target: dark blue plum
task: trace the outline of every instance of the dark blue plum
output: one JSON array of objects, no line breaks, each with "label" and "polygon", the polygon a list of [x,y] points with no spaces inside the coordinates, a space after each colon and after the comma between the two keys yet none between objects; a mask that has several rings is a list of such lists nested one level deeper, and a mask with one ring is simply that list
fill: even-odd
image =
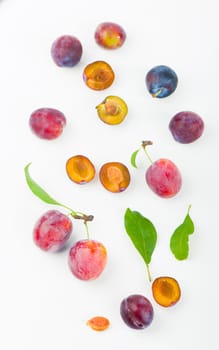
[{"label": "dark blue plum", "polygon": [[167,66],[163,65],[153,67],[150,71],[149,70],[146,76],[146,85],[149,92],[153,97],[162,98],[166,97],[170,95],[174,92],[176,88],[178,83],[178,79],[176,74],[172,69]]},{"label": "dark blue plum", "polygon": [[72,67],[76,65],[80,60],[82,55],[82,46],[80,41],[75,37],[68,35],[63,35],[55,40],[51,48],[51,54],[53,59],[56,64],[57,65],[61,67]]},{"label": "dark blue plum", "polygon": [[170,120],[169,127],[170,131],[173,137],[176,141],[180,143],[184,143],[184,144],[193,142],[199,138],[202,134],[204,129],[204,123],[201,117],[197,114],[193,112],[187,111],[183,111],[178,113]]}]

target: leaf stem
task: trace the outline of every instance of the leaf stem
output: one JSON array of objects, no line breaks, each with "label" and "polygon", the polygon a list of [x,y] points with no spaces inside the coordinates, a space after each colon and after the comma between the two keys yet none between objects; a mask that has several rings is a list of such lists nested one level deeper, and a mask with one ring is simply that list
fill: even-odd
[{"label": "leaf stem", "polygon": [[150,141],[142,141],[142,145],[141,145],[147,157],[151,164],[153,163],[153,162],[147,151],[146,147],[149,145],[150,145],[154,144]]},{"label": "leaf stem", "polygon": [[137,168],[136,162],[136,158],[140,150],[140,148],[136,150],[132,153],[130,161],[131,161],[131,165],[136,168]]},{"label": "leaf stem", "polygon": [[187,213],[188,215],[192,206],[191,203],[188,207]]},{"label": "leaf stem", "polygon": [[75,219],[79,219],[83,220],[86,225],[88,221],[92,221],[94,217],[92,216],[94,215],[87,215],[83,213],[74,211],[73,209],[59,202],[49,195],[38,183],[33,180],[29,173],[29,168],[31,164],[32,163],[30,163],[26,165],[24,169],[26,181],[29,188],[32,192],[35,195],[44,202],[48,204],[60,206],[68,210],[70,215]]},{"label": "leaf stem", "polygon": [[59,203],[60,206],[70,211],[70,215],[73,217],[77,215],[77,212],[76,212],[71,208],[61,203]]},{"label": "leaf stem", "polygon": [[150,265],[146,264],[147,273],[149,281],[150,283],[151,281],[152,280],[150,271],[149,266]]}]

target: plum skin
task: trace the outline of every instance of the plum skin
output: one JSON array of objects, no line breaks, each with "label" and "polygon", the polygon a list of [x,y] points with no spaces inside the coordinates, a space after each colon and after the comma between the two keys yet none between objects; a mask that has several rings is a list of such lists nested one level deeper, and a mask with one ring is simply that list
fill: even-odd
[{"label": "plum skin", "polygon": [[29,121],[29,125],[33,133],[40,138],[48,140],[52,140],[55,139],[61,135],[66,124],[66,118],[63,113],[56,109],[52,108],[40,108],[36,110],[30,115]]},{"label": "plum skin", "polygon": [[80,60],[82,55],[83,49],[81,43],[76,37],[68,35],[63,35],[55,40],[52,45],[51,50],[51,55],[56,65],[60,67],[72,67],[76,65]]},{"label": "plum skin", "polygon": [[97,241],[88,239],[84,239],[76,242],[71,248],[69,252],[69,256],[68,261],[69,267],[73,275],[79,279],[84,281],[96,279],[101,274],[105,267],[107,260],[107,253],[106,249],[103,244]]},{"label": "plum skin", "polygon": [[43,250],[46,251],[56,252],[62,249],[68,240],[72,232],[73,227],[72,222],[66,215],[57,210],[49,210],[39,218],[35,225],[33,232],[33,239],[36,245]]},{"label": "plum skin", "polygon": [[170,67],[163,65],[153,67],[150,71],[149,70],[146,76],[146,85],[149,92],[153,97],[159,98],[163,98],[168,96],[172,94],[175,90],[178,84],[178,78],[175,72]]},{"label": "plum skin", "polygon": [[147,170],[145,175],[146,181],[151,190],[161,197],[165,198],[169,198],[174,196],[180,191],[182,184],[182,180],[180,172],[176,165],[172,161],[168,159],[160,159],[154,162]]},{"label": "plum skin", "polygon": [[120,314],[123,320],[130,328],[137,329],[143,329],[149,326],[153,320],[154,314],[153,308],[151,302],[145,297],[141,295],[137,294],[133,294],[122,300],[122,301],[120,305]]},{"label": "plum skin", "polygon": [[182,111],[173,116],[169,124],[169,129],[173,137],[177,142],[187,144],[187,143],[191,143],[195,141],[199,138],[200,138],[204,130],[204,123],[201,117],[197,114],[193,112],[189,111]]}]

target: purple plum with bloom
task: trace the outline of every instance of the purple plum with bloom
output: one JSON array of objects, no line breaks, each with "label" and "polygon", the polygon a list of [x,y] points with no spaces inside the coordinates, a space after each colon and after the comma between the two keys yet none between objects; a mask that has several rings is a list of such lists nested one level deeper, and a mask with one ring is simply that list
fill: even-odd
[{"label": "purple plum with bloom", "polygon": [[149,326],[153,320],[154,314],[153,308],[151,302],[145,297],[141,295],[135,294],[133,294],[123,299],[120,305],[120,314],[123,320],[126,324],[128,326],[131,328],[138,329],[143,329]]},{"label": "purple plum with bloom", "polygon": [[202,134],[204,130],[204,123],[201,117],[197,114],[193,112],[189,111],[183,111],[178,113],[170,120],[169,127],[171,133],[173,137],[177,142],[187,144],[187,143],[191,143],[198,139]]},{"label": "purple plum with bloom", "polygon": [[55,40],[52,45],[51,50],[51,54],[53,59],[57,66],[64,67],[72,67],[76,65],[80,60],[82,55],[82,51],[83,51],[81,43],[76,37],[68,35],[63,35]]}]

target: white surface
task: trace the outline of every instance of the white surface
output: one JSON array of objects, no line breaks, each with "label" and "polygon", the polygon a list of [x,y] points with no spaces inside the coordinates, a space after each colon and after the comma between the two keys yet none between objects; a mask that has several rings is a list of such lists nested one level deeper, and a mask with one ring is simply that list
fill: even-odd
[{"label": "white surface", "polygon": [[[1,282],[0,315],[1,327],[0,348],[5,350],[90,349],[107,350],[120,347],[127,349],[173,350],[218,348],[217,322],[218,316],[218,169],[218,77],[219,73],[217,1],[167,0],[123,2],[116,0],[104,1],[37,0],[1,0],[0,5],[0,36],[1,192],[1,239],[0,270]],[[32,195],[25,183],[23,167],[32,160],[31,174],[53,197],[76,210],[95,215],[95,219],[90,225],[91,237],[104,243],[108,251],[108,263],[103,275],[93,282],[82,282],[72,276],[67,265],[67,250],[55,255],[41,252],[32,242],[32,228],[39,216],[52,207],[45,204]],[[158,230],[158,243],[152,258],[151,269],[152,276],[169,275],[178,279],[182,290],[182,300],[172,309],[160,308],[153,300],[143,261],[125,233],[123,225],[123,215],[127,207],[137,210],[152,220]],[[65,162],[69,157],[78,153],[88,155],[98,169],[106,161],[120,161],[128,165],[132,176],[131,186],[119,195],[108,192],[101,186],[98,177],[90,184],[80,187],[70,181],[65,172]],[[132,169],[129,162],[131,153],[138,147],[143,139],[151,139],[155,144],[148,149],[153,160],[162,157],[171,158],[181,169],[183,180],[182,191],[175,197],[168,200],[162,199],[153,194],[145,184],[144,173],[148,163],[143,154],[138,157],[139,170]],[[55,141],[49,142],[41,140],[32,134],[28,125],[29,114],[39,107],[52,107],[60,109],[67,117],[68,123],[63,135]],[[136,331],[127,327],[120,318],[119,306],[122,299],[132,293],[141,293],[150,298],[154,305],[155,317],[150,327],[143,331]],[[200,114],[206,123],[203,136],[195,143],[188,145],[177,144],[172,138],[168,129],[169,120],[176,113],[183,110],[191,110]],[[168,98],[161,100],[152,99],[147,92],[144,81],[146,72],[156,64],[167,64],[178,72],[179,84],[175,93]],[[51,61],[50,48],[52,41],[62,34],[73,34],[81,40],[84,51],[80,64],[72,69],[60,69]],[[191,215],[196,226],[195,234],[190,237],[190,258],[183,262],[176,261],[169,251],[169,239],[175,227],[181,223],[191,202]],[[92,61],[104,59],[111,64],[116,74],[115,83],[105,91],[98,92],[88,89],[82,79],[83,68]],[[95,106],[110,94],[116,94],[125,99],[129,107],[129,114],[122,124],[114,127],[103,124],[97,117]],[[105,20],[120,23],[127,32],[127,41],[121,49],[111,52],[98,47],[94,40],[94,31],[97,25]],[[111,319],[111,328],[102,333],[96,333],[86,326],[86,320],[98,313]],[[71,243],[86,236],[82,223],[74,221],[74,232],[71,239]]]}]

